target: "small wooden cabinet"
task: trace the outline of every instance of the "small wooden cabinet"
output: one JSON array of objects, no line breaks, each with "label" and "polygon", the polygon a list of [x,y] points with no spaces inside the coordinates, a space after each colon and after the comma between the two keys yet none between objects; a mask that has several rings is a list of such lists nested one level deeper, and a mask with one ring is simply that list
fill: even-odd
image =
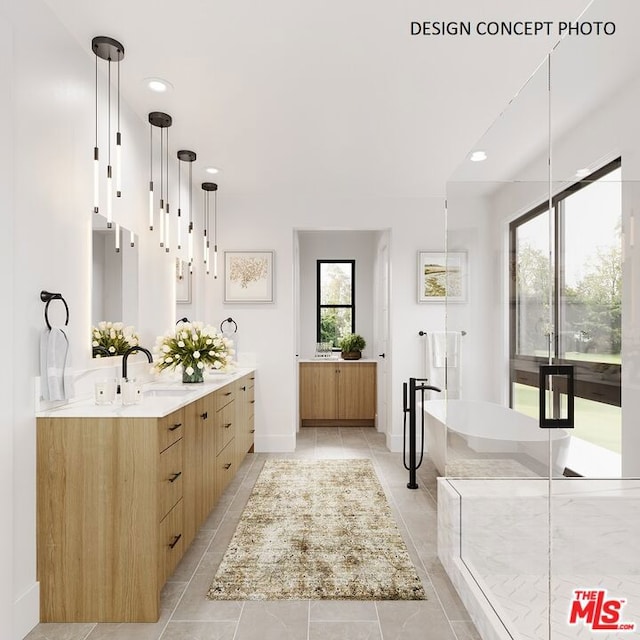
[{"label": "small wooden cabinet", "polygon": [[49,417],[37,419],[37,558],[42,622],[155,622],[159,619],[160,591],[253,444],[253,384],[256,376],[252,372],[162,418],[111,418]]},{"label": "small wooden cabinet", "polygon": [[374,426],[376,413],[376,362],[367,362],[323,361],[325,362],[301,362],[299,373],[300,392],[299,397],[301,426],[326,426],[330,425],[353,426]]}]

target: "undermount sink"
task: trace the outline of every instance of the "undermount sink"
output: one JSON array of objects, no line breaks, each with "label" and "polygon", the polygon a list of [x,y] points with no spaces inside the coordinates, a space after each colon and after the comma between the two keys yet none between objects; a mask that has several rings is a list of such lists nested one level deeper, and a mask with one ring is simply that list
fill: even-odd
[{"label": "undermount sink", "polygon": [[192,389],[186,388],[154,388],[143,391],[143,395],[146,397],[179,397],[183,396],[193,390]]}]

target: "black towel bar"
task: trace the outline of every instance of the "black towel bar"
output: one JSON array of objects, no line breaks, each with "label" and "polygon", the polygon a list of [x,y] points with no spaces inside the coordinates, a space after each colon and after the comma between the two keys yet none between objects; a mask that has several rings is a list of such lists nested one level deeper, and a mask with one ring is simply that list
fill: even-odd
[{"label": "black towel bar", "polygon": [[43,290],[40,293],[40,298],[42,302],[45,302],[44,315],[46,325],[49,330],[52,328],[48,318],[48,311],[49,305],[52,300],[60,300],[64,305],[66,311],[66,315],[65,326],[67,326],[69,322],[69,308],[66,301],[60,293],[54,293]]}]

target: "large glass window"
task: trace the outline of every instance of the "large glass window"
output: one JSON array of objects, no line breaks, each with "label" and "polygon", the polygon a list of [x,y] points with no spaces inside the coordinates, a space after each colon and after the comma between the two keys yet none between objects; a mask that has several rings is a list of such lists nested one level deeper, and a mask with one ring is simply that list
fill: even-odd
[{"label": "large glass window", "polygon": [[621,246],[621,177],[620,160],[616,160],[597,172],[565,190],[553,199],[551,212],[547,202],[511,223],[511,407],[537,418],[537,373],[539,365],[548,362],[574,365],[576,402],[574,435],[616,452],[620,451],[621,429],[621,295],[622,273]]},{"label": "large glass window", "polygon": [[331,343],[334,349],[338,348],[339,341],[347,334],[355,332],[355,260],[317,260],[317,342]]}]

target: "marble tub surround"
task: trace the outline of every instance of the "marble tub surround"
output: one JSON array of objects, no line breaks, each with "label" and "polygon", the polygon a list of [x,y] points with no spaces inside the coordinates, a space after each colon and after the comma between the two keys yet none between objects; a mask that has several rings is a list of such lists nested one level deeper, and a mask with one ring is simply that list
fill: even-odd
[{"label": "marble tub surround", "polygon": [[[626,599],[620,620],[640,625],[640,551],[636,543],[640,529],[640,520],[637,516],[640,499],[640,480],[609,480],[563,479],[553,481],[551,501],[548,496],[549,484],[547,480],[438,479],[438,551],[441,560],[484,638],[491,640],[507,637],[525,640],[548,640],[548,612],[551,608],[552,638],[568,639],[592,637],[590,630],[581,625],[571,626],[567,624],[574,589],[607,589],[610,597]],[[613,632],[599,632],[598,637],[607,640],[624,636]],[[551,546],[549,550],[549,525],[552,531]],[[503,636],[507,627],[512,636]]]},{"label": "marble tub surround", "polygon": [[158,375],[138,378],[136,374],[132,373],[141,384],[141,401],[137,404],[128,405],[123,404],[121,394],[117,395],[114,404],[96,405],[93,386],[95,381],[110,377],[111,374],[99,373],[87,377],[89,384],[83,386],[83,394],[71,402],[51,407],[38,405],[35,417],[162,417],[237,380],[243,376],[254,371],[253,367],[237,367],[224,373],[213,373],[206,377],[204,382],[195,384],[183,384],[178,374]]}]

